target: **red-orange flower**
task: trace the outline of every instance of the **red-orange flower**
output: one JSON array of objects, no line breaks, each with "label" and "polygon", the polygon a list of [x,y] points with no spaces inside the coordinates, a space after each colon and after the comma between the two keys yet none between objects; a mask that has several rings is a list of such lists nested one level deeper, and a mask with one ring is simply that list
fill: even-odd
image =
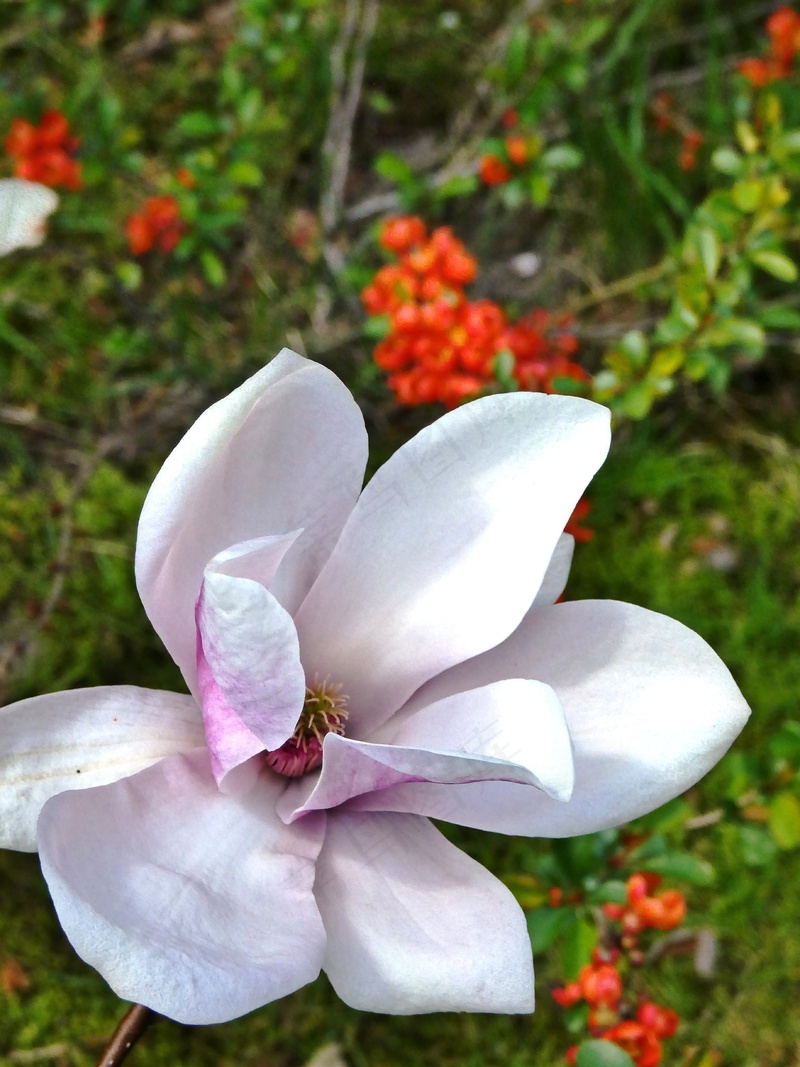
[{"label": "red-orange flower", "polygon": [[61,111],[51,109],[45,111],[38,126],[24,119],[14,119],[4,142],[5,150],[14,162],[13,176],[55,188],[63,187],[73,191],[80,189],[82,184],[80,163],[72,157],[80,143],[71,133],[68,120]]},{"label": "red-orange flower", "polygon": [[505,183],[511,178],[511,171],[501,159],[495,155],[491,154],[484,154],[481,158],[479,164],[479,175],[484,184],[491,186]]},{"label": "red-orange flower", "polygon": [[141,255],[155,247],[164,252],[171,252],[187,229],[180,217],[180,206],[173,196],[154,196],[146,200],[142,211],[132,214],[127,221],[125,229],[132,255]]},{"label": "red-orange flower", "polygon": [[656,1067],[661,1062],[662,1054],[661,1042],[652,1031],[637,1021],[631,1020],[626,1020],[613,1026],[602,1034],[602,1039],[614,1042],[626,1051],[639,1067]]}]

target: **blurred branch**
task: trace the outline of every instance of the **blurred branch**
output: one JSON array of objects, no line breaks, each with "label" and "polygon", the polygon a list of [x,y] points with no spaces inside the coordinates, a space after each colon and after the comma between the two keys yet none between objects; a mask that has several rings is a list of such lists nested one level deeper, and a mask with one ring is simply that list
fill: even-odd
[{"label": "blurred branch", "polygon": [[322,149],[322,160],[325,171],[325,183],[321,194],[320,213],[325,244],[324,256],[336,274],[341,267],[340,258],[328,239],[335,231],[341,218],[346,184],[349,170],[353,128],[360,101],[368,49],[377,21],[379,0],[348,0],[337,39],[331,51],[332,95],[330,115]]},{"label": "blurred branch", "polygon": [[238,0],[229,1],[212,7],[203,13],[202,19],[192,22],[183,22],[175,20],[155,19],[150,23],[143,37],[125,46],[119,53],[120,59],[129,60],[145,58],[167,48],[193,41],[207,35],[212,34],[227,26],[239,12],[240,6]]}]

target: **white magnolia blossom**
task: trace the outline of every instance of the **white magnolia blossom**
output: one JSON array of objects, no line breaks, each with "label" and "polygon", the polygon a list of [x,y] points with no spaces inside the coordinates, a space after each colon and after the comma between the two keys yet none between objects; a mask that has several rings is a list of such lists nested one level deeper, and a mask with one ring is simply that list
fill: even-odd
[{"label": "white magnolia blossom", "polygon": [[145,610],[186,679],[191,696],[124,686],[87,689],[27,699],[0,711],[0,845],[38,852],[60,920],[77,953],[99,970],[118,994],[185,1023],[213,1023],[233,1018],[297,989],[325,971],[342,999],[356,1008],[396,1014],[437,1011],[530,1012],[534,1005],[533,967],[525,918],[508,888],[442,836],[428,817],[512,834],[558,837],[591,832],[640,816],[691,786],[721,757],[746,721],[748,710],[727,669],[703,640],[670,618],[614,600],[557,603],[573,552],[564,524],[609,447],[609,412],[583,399],[522,392],[479,399],[444,416],[401,448],[361,490],[367,452],[364,422],[352,396],[331,372],[285,349],[273,362],[201,416],[168,458],[146,498],[139,529],[135,570]]},{"label": "white magnolia blossom", "polygon": [[0,179],[0,257],[20,248],[35,247],[44,241],[47,217],[54,212],[58,204],[58,196],[53,190],[41,184],[20,179]]}]

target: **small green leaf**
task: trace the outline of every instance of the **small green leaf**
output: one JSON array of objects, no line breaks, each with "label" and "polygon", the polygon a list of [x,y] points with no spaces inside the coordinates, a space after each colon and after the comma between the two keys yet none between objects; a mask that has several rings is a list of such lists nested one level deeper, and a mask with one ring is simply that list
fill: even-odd
[{"label": "small green leaf", "polygon": [[599,885],[589,894],[587,899],[590,904],[611,903],[625,904],[627,900],[627,891],[625,881],[610,880]]},{"label": "small green leaf", "polygon": [[746,347],[758,348],[763,346],[765,342],[764,332],[760,324],[752,320],[741,318],[718,319],[702,333],[702,342],[711,347],[725,347],[731,345],[742,345]]},{"label": "small green leaf", "polygon": [[408,163],[399,156],[390,152],[380,153],[374,163],[374,170],[380,176],[399,185],[410,183],[415,180],[415,175]]},{"label": "small green leaf", "polygon": [[711,158],[712,165],[720,172],[731,176],[736,176],[740,174],[744,165],[744,161],[741,155],[733,149],[729,147],[720,147],[713,154]]},{"label": "small green leaf", "polygon": [[181,116],[176,125],[177,131],[192,137],[203,137],[212,135],[218,132],[220,128],[220,122],[218,118],[204,111],[191,111]]},{"label": "small green leaf", "polygon": [[544,151],[541,157],[541,165],[546,168],[554,170],[566,170],[579,168],[583,162],[583,153],[576,147],[567,143],[563,143],[552,146]]},{"label": "small green leaf", "polygon": [[787,282],[794,282],[798,276],[798,269],[795,263],[787,256],[778,252],[766,250],[751,253],[750,259],[758,266],[780,280]]},{"label": "small green leaf", "polygon": [[645,382],[640,382],[629,389],[619,398],[618,405],[620,411],[631,419],[638,420],[646,417],[651,409],[653,401],[653,395],[650,386]]},{"label": "small green leaf", "polygon": [[365,322],[363,328],[363,332],[366,337],[375,340],[380,340],[387,336],[391,329],[391,321],[389,316],[369,316]]},{"label": "small green leaf", "polygon": [[752,867],[764,867],[773,862],[778,851],[778,846],[764,827],[748,825],[739,827],[739,853],[745,865]]},{"label": "small green leaf", "polygon": [[736,207],[744,213],[752,213],[757,209],[761,201],[764,189],[763,181],[755,179],[747,179],[736,182],[731,190],[731,196]]},{"label": "small green leaf", "polygon": [[643,367],[646,362],[649,350],[649,345],[648,340],[644,333],[638,330],[630,330],[619,341],[616,347],[624,352],[630,361],[631,365],[637,368]]},{"label": "small green leaf", "polygon": [[209,249],[203,249],[200,255],[200,260],[204,275],[210,284],[215,287],[219,287],[223,285],[227,276],[226,270],[224,265],[217,255]]},{"label": "small green leaf", "polygon": [[620,1046],[609,1040],[596,1039],[583,1042],[578,1048],[575,1062],[577,1067],[635,1067],[634,1062],[631,1058]]},{"label": "small green leaf", "polygon": [[562,945],[562,968],[568,980],[575,980],[581,968],[590,961],[592,949],[597,945],[598,932],[594,924],[581,916],[572,925],[567,928]]},{"label": "small green leaf", "polygon": [[534,205],[538,207],[545,207],[549,200],[551,191],[551,185],[550,180],[543,174],[537,173],[531,176],[529,188],[531,199]]},{"label": "small green leaf", "polygon": [[576,915],[573,909],[563,907],[555,908],[544,906],[529,912],[526,917],[533,952],[537,953],[546,949],[566,930],[576,922]]},{"label": "small green leaf", "polygon": [[772,838],[779,848],[786,850],[796,848],[800,843],[800,802],[795,795],[786,790],[777,794],[769,804],[768,828]]},{"label": "small green leaf", "polygon": [[233,184],[254,187],[261,185],[263,178],[263,172],[256,164],[248,160],[241,160],[234,163],[227,169],[226,176]]},{"label": "small green leaf", "polygon": [[511,33],[505,59],[505,83],[510,87],[517,85],[525,75],[528,67],[528,48],[530,40],[530,29],[526,23],[522,22],[517,25]]},{"label": "small green leaf", "polygon": [[642,863],[643,869],[662,875],[668,878],[687,882],[693,885],[705,887],[713,884],[715,877],[714,869],[709,862],[688,852],[677,851],[667,853]]},{"label": "small green leaf", "polygon": [[696,239],[698,251],[704,268],[706,278],[709,282],[714,279],[719,268],[721,253],[720,243],[717,235],[712,229],[704,227],[698,231]]},{"label": "small green leaf", "polygon": [[761,309],[759,313],[759,320],[762,326],[767,329],[782,330],[800,330],[800,310],[793,307],[775,304]]},{"label": "small green leaf", "polygon": [[452,177],[434,190],[435,199],[442,200],[469,195],[476,191],[479,185],[479,181],[476,175],[462,175]]},{"label": "small green leaf", "polygon": [[143,274],[141,265],[133,261],[123,261],[116,266],[115,273],[126,290],[130,291],[134,291],[140,286]]}]

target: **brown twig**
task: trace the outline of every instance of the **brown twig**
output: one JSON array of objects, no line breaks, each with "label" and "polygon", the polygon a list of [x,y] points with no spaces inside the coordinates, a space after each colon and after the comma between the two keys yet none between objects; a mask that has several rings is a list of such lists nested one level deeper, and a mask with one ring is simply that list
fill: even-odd
[{"label": "brown twig", "polygon": [[117,1067],[122,1064],[136,1043],[156,1017],[150,1009],[140,1004],[134,1004],[123,1017],[116,1029],[107,1047],[98,1062],[97,1067]]},{"label": "brown twig", "polygon": [[[378,0],[353,0],[348,0],[340,31],[331,53],[332,89],[331,111],[322,149],[322,158],[326,171],[326,179],[321,198],[320,212],[323,230],[326,237],[334,232],[341,217],[346,182],[349,169],[353,128],[361,96],[368,47],[376,26],[378,11]],[[347,64],[348,51],[350,55],[349,70]]]}]

